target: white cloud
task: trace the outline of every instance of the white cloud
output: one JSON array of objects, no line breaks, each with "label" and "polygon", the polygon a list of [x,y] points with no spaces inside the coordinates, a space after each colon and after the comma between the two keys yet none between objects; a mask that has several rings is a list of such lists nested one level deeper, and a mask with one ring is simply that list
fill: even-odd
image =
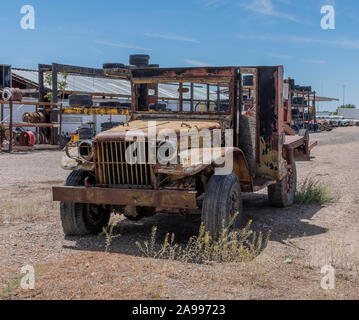
[{"label": "white cloud", "polygon": [[169,40],[181,41],[195,43],[200,43],[200,41],[193,38],[186,37],[175,35],[166,34],[148,33],[144,33],[144,36],[152,38],[157,38]]},{"label": "white cloud", "polygon": [[96,43],[108,46],[115,47],[130,49],[132,49],[144,51],[152,51],[152,49],[142,47],[138,46],[121,43],[111,42],[107,41],[97,40]]},{"label": "white cloud", "polygon": [[230,0],[202,0],[202,2],[203,2],[205,6],[215,8],[222,6],[232,1]]},{"label": "white cloud", "polygon": [[267,52],[265,54],[270,57],[279,59],[288,60],[292,59],[294,57],[287,55],[280,54]]},{"label": "white cloud", "polygon": [[323,60],[307,59],[302,61],[305,61],[303,62],[314,64],[323,64],[327,63]]},{"label": "white cloud", "polygon": [[292,15],[276,10],[271,0],[252,0],[249,2],[239,3],[240,6],[248,10],[261,14],[280,18],[290,20],[294,22],[300,22],[297,18]]},{"label": "white cloud", "polygon": [[312,44],[327,45],[340,47],[344,48],[355,49],[359,49],[359,41],[355,40],[347,40],[343,39],[339,40],[325,40],[312,38],[308,37],[292,36],[281,36],[259,35],[253,35],[241,34],[236,37],[240,39],[255,40],[267,41],[276,42],[291,42],[301,44]]},{"label": "white cloud", "polygon": [[190,65],[199,67],[210,66],[210,64],[209,63],[195,60],[188,59],[184,59],[183,61],[188,64]]}]

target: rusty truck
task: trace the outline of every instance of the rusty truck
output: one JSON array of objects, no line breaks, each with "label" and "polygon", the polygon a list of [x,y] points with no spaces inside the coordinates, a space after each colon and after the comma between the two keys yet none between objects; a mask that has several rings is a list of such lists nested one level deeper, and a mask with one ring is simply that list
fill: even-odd
[{"label": "rusty truck", "polygon": [[[60,207],[63,230],[66,235],[83,235],[100,232],[109,222],[111,214],[121,213],[133,221],[162,212],[176,214],[197,214],[201,216],[204,227],[209,233],[216,235],[224,228],[240,228],[242,224],[243,202],[241,193],[253,193],[267,188],[270,205],[283,208],[293,204],[297,185],[296,157],[299,145],[303,144],[304,137],[285,135],[283,120],[283,66],[243,67],[201,67],[189,68],[129,67],[119,64],[105,64],[104,73],[109,77],[127,80],[131,87],[132,101],[129,122],[97,135],[94,139],[70,142],[66,149],[64,169],[72,170],[64,186],[53,187],[53,199],[62,203]],[[209,144],[201,139],[197,144],[192,142],[191,135],[192,130],[209,132],[212,139],[217,132],[222,134],[219,144]],[[150,153],[167,145],[165,156],[169,156],[167,163],[152,161]],[[248,106],[248,96],[244,98],[246,87],[245,78],[252,76],[250,106]],[[232,159],[230,171],[219,174],[226,164],[216,158]],[[194,163],[188,158],[197,151],[200,155]],[[181,145],[186,134],[188,138],[186,151]],[[127,153],[141,160],[128,161]],[[233,133],[224,137],[225,132]],[[216,157],[209,156],[216,153]]]}]

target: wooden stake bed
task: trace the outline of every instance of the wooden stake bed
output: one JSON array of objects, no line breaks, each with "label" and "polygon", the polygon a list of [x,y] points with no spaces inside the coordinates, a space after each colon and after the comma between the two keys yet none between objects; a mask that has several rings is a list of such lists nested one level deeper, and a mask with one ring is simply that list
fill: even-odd
[{"label": "wooden stake bed", "polygon": [[66,107],[68,108],[63,108],[63,114],[67,114],[86,115],[129,115],[130,113],[128,109],[114,108],[106,108],[96,107],[86,108],[80,107],[76,108],[70,107]]}]

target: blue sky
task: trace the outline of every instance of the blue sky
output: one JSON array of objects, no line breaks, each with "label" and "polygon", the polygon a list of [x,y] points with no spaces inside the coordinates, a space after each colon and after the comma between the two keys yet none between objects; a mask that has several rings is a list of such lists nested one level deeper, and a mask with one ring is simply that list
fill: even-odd
[{"label": "blue sky", "polygon": [[[128,55],[134,53],[147,53],[151,55],[151,62],[166,66],[237,65],[285,65],[286,76],[294,77],[299,85],[312,85],[318,94],[343,99],[343,85],[347,86],[345,102],[359,105],[359,2],[355,0],[218,0],[158,0],[150,1],[134,0],[130,1],[112,0],[95,1],[71,0],[54,1],[46,0],[2,1],[0,15],[1,38],[0,51],[0,64],[10,64],[16,67],[36,68],[38,63],[50,63],[54,62],[94,67],[101,67],[104,62],[121,62],[128,63]],[[322,16],[320,10],[322,6],[328,4],[333,5],[336,11],[336,30],[321,30],[320,23]],[[22,30],[20,26],[20,8],[24,5],[31,5],[35,8],[36,30]],[[321,104],[321,109],[335,109],[338,103]]]}]

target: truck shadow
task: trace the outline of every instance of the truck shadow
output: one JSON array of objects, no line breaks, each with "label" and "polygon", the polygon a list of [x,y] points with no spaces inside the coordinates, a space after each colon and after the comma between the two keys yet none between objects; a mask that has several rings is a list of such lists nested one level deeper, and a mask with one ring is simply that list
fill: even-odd
[{"label": "truck shadow", "polygon": [[244,205],[245,219],[248,221],[253,220],[252,229],[257,232],[261,232],[265,234],[270,232],[270,241],[282,242],[288,239],[293,239],[303,237],[309,237],[325,233],[329,230],[311,223],[310,221],[323,207],[320,205],[296,205],[286,208],[274,208],[269,205],[267,195],[261,194],[246,194]]},{"label": "truck shadow", "polygon": [[[301,237],[308,237],[325,233],[329,230],[310,223],[309,221],[322,207],[317,205],[305,206],[295,205],[289,208],[274,208],[269,206],[267,195],[263,194],[244,194],[244,215],[243,224],[245,225],[252,220],[252,225],[251,229],[257,233],[270,234],[270,241],[274,241],[282,243],[288,239],[293,239]],[[186,217],[177,215],[165,214],[159,214],[153,217],[144,219],[138,222],[125,221],[118,224],[113,231],[113,235],[120,234],[120,236],[112,240],[111,244],[108,248],[108,252],[126,254],[138,256],[143,256],[138,247],[136,241],[142,244],[146,241],[150,241],[152,228],[157,226],[156,246],[160,247],[163,243],[167,233],[175,235],[175,244],[185,246],[190,238],[197,235],[201,224],[201,216],[192,216]],[[104,235],[99,236],[79,237],[69,237],[65,240],[73,241],[73,245],[67,245],[63,247],[74,250],[95,251],[106,251],[106,240]]]}]

